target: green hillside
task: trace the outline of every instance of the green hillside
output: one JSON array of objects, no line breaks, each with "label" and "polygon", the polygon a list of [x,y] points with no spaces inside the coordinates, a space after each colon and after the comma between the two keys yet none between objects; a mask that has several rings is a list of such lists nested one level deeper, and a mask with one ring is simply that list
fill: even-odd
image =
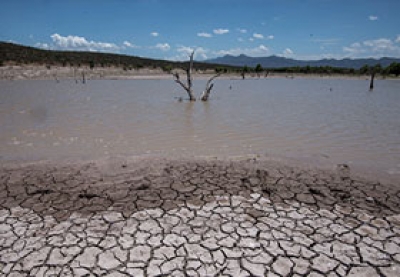
[{"label": "green hillside", "polygon": [[[161,68],[165,70],[170,70],[174,68],[187,67],[187,63],[169,61],[144,58],[133,56],[106,53],[74,51],[60,51],[46,50],[14,44],[15,43],[0,42],[0,66],[8,64],[14,64],[18,65],[29,64],[54,65],[71,66],[107,67],[112,66],[122,67],[128,69],[153,68]],[[213,69],[218,68],[218,65],[207,63],[195,62],[195,68],[200,70]]]}]

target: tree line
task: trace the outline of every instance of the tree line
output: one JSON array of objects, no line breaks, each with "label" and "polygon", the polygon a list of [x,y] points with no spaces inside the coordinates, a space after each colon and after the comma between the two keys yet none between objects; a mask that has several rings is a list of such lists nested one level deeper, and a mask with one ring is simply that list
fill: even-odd
[{"label": "tree line", "polygon": [[269,68],[263,68],[260,63],[253,67],[245,66],[238,68],[230,68],[222,66],[219,66],[215,68],[216,73],[233,73],[242,74],[242,76],[246,74],[255,74],[259,76],[264,75],[266,76],[270,73],[282,73],[291,74],[295,73],[306,74],[319,74],[328,75],[332,74],[353,75],[369,75],[373,73],[378,74],[385,76],[394,76],[398,77],[400,74],[400,63],[393,62],[388,67],[383,67],[379,64],[372,66],[365,65],[358,69],[350,68],[345,68],[326,66],[320,66],[316,67],[308,66],[301,67],[297,66],[293,67]]}]

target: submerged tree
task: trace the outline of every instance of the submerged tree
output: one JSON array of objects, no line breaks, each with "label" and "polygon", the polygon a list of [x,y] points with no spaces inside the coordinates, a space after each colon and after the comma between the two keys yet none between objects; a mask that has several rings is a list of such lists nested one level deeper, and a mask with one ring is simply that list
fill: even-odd
[{"label": "submerged tree", "polygon": [[180,79],[180,77],[178,72],[173,73],[173,75],[175,78],[175,82],[176,82],[184,88],[188,94],[190,102],[191,101],[196,101],[196,99],[193,93],[192,86],[192,79],[191,72],[192,74],[193,61],[194,51],[192,51],[192,52],[189,57],[190,57],[189,67],[186,70],[187,78],[187,82],[185,85]]},{"label": "submerged tree", "polygon": [[377,74],[381,74],[382,72],[382,66],[379,64],[374,65],[376,66],[370,67],[370,90],[373,90],[374,88],[374,83],[375,75]]},{"label": "submerged tree", "polygon": [[245,79],[245,74],[249,72],[249,69],[246,64],[242,69],[241,73],[242,79]]},{"label": "submerged tree", "polygon": [[220,76],[220,73],[217,74],[210,78],[206,84],[206,87],[202,94],[201,99],[203,101],[207,101],[211,92],[212,89],[214,85],[212,82],[214,79]]},{"label": "submerged tree", "polygon": [[369,87],[371,91],[374,89],[374,84],[375,74],[376,74],[374,70],[371,71],[370,83],[370,87]]},{"label": "submerged tree", "polygon": [[[183,89],[187,92],[189,97],[189,101],[196,101],[196,97],[194,96],[193,87],[192,89],[193,83],[192,75],[193,67],[193,59],[195,51],[193,50],[189,57],[190,59],[189,63],[189,67],[186,70],[186,75],[187,82],[185,83],[181,81],[180,76],[178,72],[172,73],[175,78],[175,82],[182,86]],[[213,85],[211,82],[222,73],[218,73],[210,78],[207,83],[204,91],[200,99],[203,101],[207,101],[211,92]]]}]

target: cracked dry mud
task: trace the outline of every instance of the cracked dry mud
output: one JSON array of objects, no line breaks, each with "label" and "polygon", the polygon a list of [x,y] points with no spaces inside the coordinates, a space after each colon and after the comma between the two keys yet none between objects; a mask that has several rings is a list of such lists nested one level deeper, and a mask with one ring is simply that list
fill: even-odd
[{"label": "cracked dry mud", "polygon": [[0,275],[5,276],[369,276],[400,276],[400,191],[397,187],[357,179],[349,175],[346,167],[334,172],[302,169],[254,161],[156,160],[142,160],[132,162],[121,160],[59,165],[43,164],[16,166],[3,166],[0,170]]}]

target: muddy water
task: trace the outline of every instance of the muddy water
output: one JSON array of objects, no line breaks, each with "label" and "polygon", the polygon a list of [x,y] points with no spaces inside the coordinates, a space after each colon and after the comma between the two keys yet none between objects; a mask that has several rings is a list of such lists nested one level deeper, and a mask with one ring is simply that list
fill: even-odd
[{"label": "muddy water", "polygon": [[[179,101],[179,97],[187,98],[183,90],[171,80],[101,80],[78,84],[70,80],[65,80],[58,83],[54,81],[0,81],[0,160],[27,160],[73,158],[94,158],[118,155],[140,155],[144,154],[190,156],[236,156],[256,153],[265,156],[280,156],[336,163],[347,163],[376,169],[392,174],[400,174],[400,81],[377,80],[374,92],[368,91],[368,80],[308,79],[293,79],[230,80],[226,79],[217,79],[211,99],[208,103]],[[205,80],[195,80],[195,89],[199,95],[205,84]]]}]

